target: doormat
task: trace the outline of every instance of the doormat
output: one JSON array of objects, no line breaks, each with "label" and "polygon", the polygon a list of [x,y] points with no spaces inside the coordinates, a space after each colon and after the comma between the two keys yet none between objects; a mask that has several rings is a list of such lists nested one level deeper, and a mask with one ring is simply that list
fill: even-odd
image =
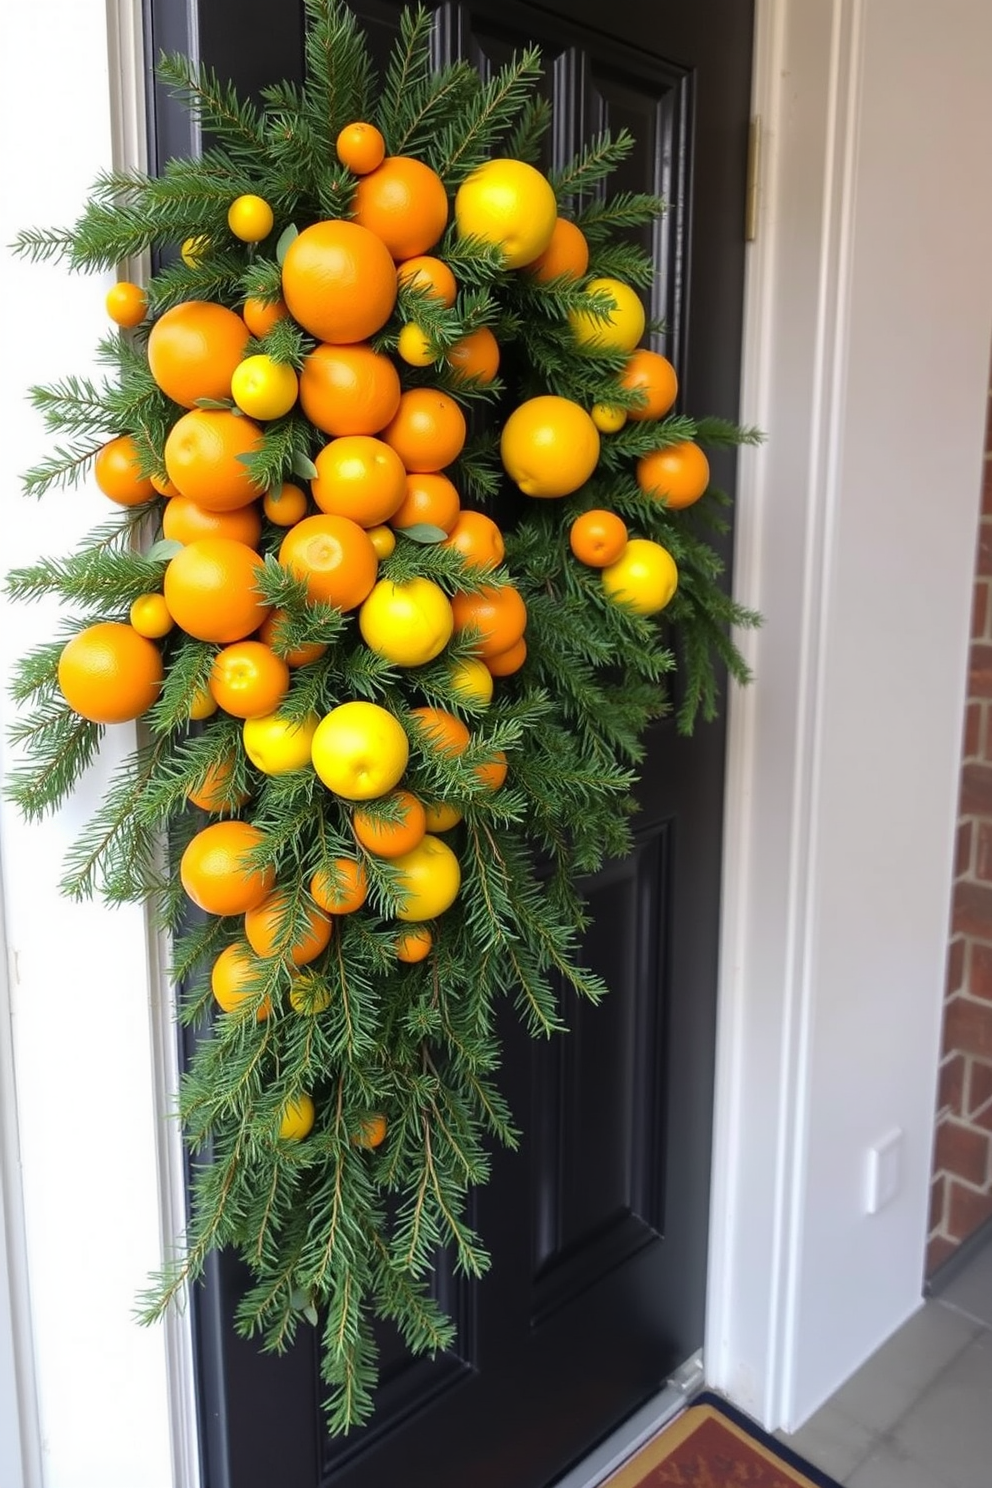
[{"label": "doormat", "polygon": [[765,1433],[759,1426],[718,1397],[707,1393],[696,1397],[692,1405],[640,1449],[633,1457],[600,1485],[604,1488],[726,1488],[841,1488],[834,1480]]}]

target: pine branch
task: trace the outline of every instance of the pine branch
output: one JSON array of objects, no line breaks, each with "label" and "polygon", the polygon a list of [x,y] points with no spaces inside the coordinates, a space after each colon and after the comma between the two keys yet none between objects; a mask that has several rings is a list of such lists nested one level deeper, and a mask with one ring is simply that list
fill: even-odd
[{"label": "pine branch", "polygon": [[567,202],[573,197],[586,195],[628,158],[635,145],[634,137],[624,127],[614,138],[608,130],[595,137],[560,171],[548,171],[548,179],[554,190],[559,202]]}]

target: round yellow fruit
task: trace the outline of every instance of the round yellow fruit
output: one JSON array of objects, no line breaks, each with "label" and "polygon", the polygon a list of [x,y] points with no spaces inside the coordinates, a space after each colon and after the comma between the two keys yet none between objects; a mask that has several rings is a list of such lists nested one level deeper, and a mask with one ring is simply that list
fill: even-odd
[{"label": "round yellow fruit", "polygon": [[578,489],[596,469],[600,451],[599,433],[588,412],[575,402],[556,395],[543,395],[525,401],[512,412],[504,425],[500,446],[503,465],[510,477],[527,496],[542,498],[562,497]]},{"label": "round yellow fruit", "polygon": [[253,243],[260,242],[270,234],[274,225],[274,216],[271,206],[261,197],[254,194],[243,194],[233,201],[228,212],[228,224],[232,233],[244,242]]},{"label": "round yellow fruit", "polygon": [[289,719],[277,711],[269,714],[245,720],[243,727],[243,740],[246,753],[256,768],[269,775],[277,775],[305,768],[311,763],[311,746],[319,721],[315,714],[301,721]]},{"label": "round yellow fruit", "polygon": [[397,352],[400,358],[409,365],[421,367],[430,365],[435,359],[432,343],[422,328],[414,323],[408,323],[403,326],[397,339]]},{"label": "round yellow fruit", "polygon": [[169,611],[163,595],[158,593],[148,593],[139,596],[131,605],[129,615],[131,625],[138,634],[149,639],[161,639],[170,632],[175,623]]},{"label": "round yellow fruit", "polygon": [[468,657],[452,661],[448,670],[451,683],[457,699],[462,702],[468,702],[486,706],[491,702],[494,690],[494,682],[492,674],[483,661],[476,657]]},{"label": "round yellow fruit", "polygon": [[210,248],[210,238],[204,235],[197,235],[186,238],[181,245],[181,259],[187,267],[194,268],[198,265],[199,261]]},{"label": "round yellow fruit", "polygon": [[610,295],[616,306],[605,321],[590,312],[572,309],[568,313],[568,320],[579,346],[585,351],[609,353],[632,352],[643,336],[645,327],[645,314],[643,304],[634,290],[617,279],[606,277],[592,279],[586,287],[586,293]]},{"label": "round yellow fruit", "polygon": [[302,1015],[315,1015],[326,1010],[332,999],[330,990],[319,978],[308,972],[303,972],[293,977],[289,992],[289,1001],[293,1010]]},{"label": "round yellow fruit", "polygon": [[302,1093],[297,1097],[288,1101],[284,1107],[280,1118],[279,1137],[283,1140],[299,1141],[306,1137],[313,1128],[316,1114],[313,1099],[306,1093]]},{"label": "round yellow fruit", "polygon": [[598,430],[605,433],[612,433],[617,432],[623,427],[627,420],[627,413],[623,408],[603,403],[595,403],[591,410],[591,417]]},{"label": "round yellow fruit", "polygon": [[451,606],[443,591],[432,581],[422,577],[398,583],[388,579],[378,581],[359,610],[359,626],[367,645],[378,654],[399,665],[407,667],[420,666],[438,656],[451,638],[454,622]]},{"label": "round yellow fruit", "polygon": [[232,376],[231,393],[235,403],[249,417],[264,421],[278,418],[288,413],[297,401],[299,387],[297,375],[291,365],[274,361],[269,355],[258,354],[246,358],[237,366]]},{"label": "round yellow fruit", "polygon": [[449,830],[463,820],[463,811],[449,803],[442,802],[434,805],[425,807],[426,830],[431,833]]},{"label": "round yellow fruit", "polygon": [[460,237],[473,236],[502,249],[505,267],[513,269],[532,263],[549,246],[557,218],[557,204],[553,189],[545,177],[531,165],[518,160],[501,158],[488,161],[470,174],[458,190],[455,200],[455,220]]},{"label": "round yellow fruit", "polygon": [[434,918],[448,909],[457,897],[462,882],[459,862],[453,851],[437,837],[427,834],[419,845],[407,854],[392,860],[392,865],[399,873],[397,892],[400,901],[396,917],[406,922],[418,922]]},{"label": "round yellow fruit", "polygon": [[640,615],[647,616],[658,612],[665,608],[676,592],[678,581],[678,569],[669,551],[659,544],[647,539],[635,538],[629,540],[617,560],[602,570],[602,580],[604,588],[611,599],[624,604]]},{"label": "round yellow fruit", "polygon": [[383,524],[365,530],[377,556],[380,561],[388,557],[394,552],[396,545],[396,537],[391,527]]},{"label": "round yellow fruit", "polygon": [[353,701],[335,707],[317,726],[311,746],[311,758],[318,776],[329,789],[348,800],[365,800],[377,798],[396,786],[405,771],[409,755],[409,742],[406,734],[396,717],[376,703]]}]

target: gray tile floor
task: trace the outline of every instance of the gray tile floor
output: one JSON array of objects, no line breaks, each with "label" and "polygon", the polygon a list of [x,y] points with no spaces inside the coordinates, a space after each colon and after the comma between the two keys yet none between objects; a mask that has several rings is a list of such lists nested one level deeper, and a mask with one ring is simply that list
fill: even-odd
[{"label": "gray tile floor", "polygon": [[989,1243],[938,1297],[931,1300],[849,1380],[798,1433],[780,1438],[848,1488],[992,1488],[992,1247]]}]

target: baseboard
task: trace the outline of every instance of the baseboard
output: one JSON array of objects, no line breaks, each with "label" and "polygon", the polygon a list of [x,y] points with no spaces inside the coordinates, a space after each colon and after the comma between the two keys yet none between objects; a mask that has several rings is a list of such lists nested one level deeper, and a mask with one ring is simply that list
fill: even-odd
[{"label": "baseboard", "polygon": [[933,1274],[925,1279],[923,1290],[926,1297],[937,1297],[965,1269],[979,1252],[992,1242],[992,1217],[986,1221],[970,1236],[960,1244],[950,1256],[937,1267]]}]

